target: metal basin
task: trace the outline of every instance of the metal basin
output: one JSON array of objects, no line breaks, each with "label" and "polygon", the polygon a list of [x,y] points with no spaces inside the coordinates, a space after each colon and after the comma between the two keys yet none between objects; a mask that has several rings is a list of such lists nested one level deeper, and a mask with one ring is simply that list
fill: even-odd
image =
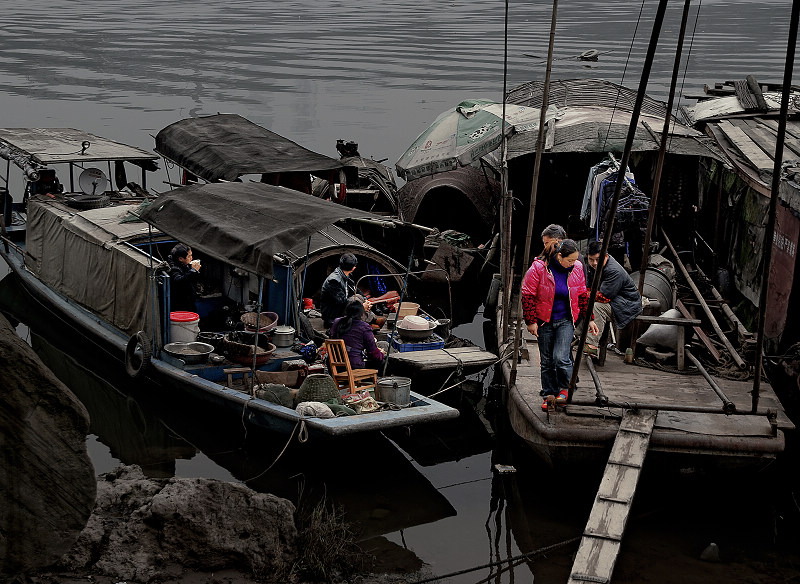
[{"label": "metal basin", "polygon": [[205,363],[209,355],[214,351],[214,347],[210,344],[201,342],[174,342],[164,346],[164,351],[169,355],[175,358],[180,359],[186,364],[192,364]]},{"label": "metal basin", "polygon": [[429,322],[429,329],[417,329],[407,328],[403,326],[402,320],[396,327],[397,330],[402,340],[408,342],[418,342],[428,338],[436,327],[435,323]]}]

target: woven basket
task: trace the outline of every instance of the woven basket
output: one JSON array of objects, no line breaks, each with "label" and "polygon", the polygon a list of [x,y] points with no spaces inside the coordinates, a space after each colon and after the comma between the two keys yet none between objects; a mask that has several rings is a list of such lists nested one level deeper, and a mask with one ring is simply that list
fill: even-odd
[{"label": "woven basket", "polygon": [[[229,359],[237,363],[249,365],[252,364],[253,356],[253,345],[241,343],[231,340],[229,332],[223,339],[223,347],[226,354]],[[256,365],[261,365],[268,362],[276,348],[274,344],[268,342],[267,349],[260,346],[257,349]]]},{"label": "woven basket", "polygon": [[[261,312],[260,315],[259,326],[260,324],[259,332],[269,331],[273,329],[277,326],[278,316],[275,312]],[[240,319],[249,330],[255,330],[257,325],[258,313],[254,312],[247,312],[241,315]]]},{"label": "woven basket", "polygon": [[308,401],[323,402],[334,399],[339,400],[339,391],[335,382],[331,376],[327,374],[311,374],[306,377],[299,389],[297,397],[298,403]]}]

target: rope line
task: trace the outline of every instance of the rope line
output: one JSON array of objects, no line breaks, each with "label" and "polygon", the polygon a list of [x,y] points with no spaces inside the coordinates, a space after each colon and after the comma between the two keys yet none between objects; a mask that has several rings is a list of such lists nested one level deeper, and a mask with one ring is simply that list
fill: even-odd
[{"label": "rope line", "polygon": [[440,580],[459,575],[465,574],[479,570],[502,565],[511,562],[524,561],[532,559],[537,556],[542,555],[560,548],[580,542],[581,537],[575,537],[552,545],[543,547],[533,551],[525,553],[509,558],[446,574],[432,577],[410,583],[411,584],[423,584]]},{"label": "rope line", "polygon": [[299,426],[300,432],[298,438],[301,443],[307,441],[308,437],[307,428],[306,429],[305,418],[301,417],[295,425],[286,443],[281,451],[272,463],[262,472],[248,479],[245,479],[244,482],[248,482],[256,480],[268,472],[280,459],[285,452],[291,442]]}]

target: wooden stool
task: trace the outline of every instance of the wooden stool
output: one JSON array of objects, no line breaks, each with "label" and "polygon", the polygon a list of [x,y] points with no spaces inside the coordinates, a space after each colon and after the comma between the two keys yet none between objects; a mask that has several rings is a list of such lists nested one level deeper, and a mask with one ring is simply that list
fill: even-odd
[{"label": "wooden stool", "polygon": [[250,378],[251,369],[247,367],[237,367],[233,368],[227,368],[223,369],[223,373],[227,376],[227,388],[233,388],[233,374],[242,374],[242,382],[244,387],[247,388],[247,383],[249,376]]}]

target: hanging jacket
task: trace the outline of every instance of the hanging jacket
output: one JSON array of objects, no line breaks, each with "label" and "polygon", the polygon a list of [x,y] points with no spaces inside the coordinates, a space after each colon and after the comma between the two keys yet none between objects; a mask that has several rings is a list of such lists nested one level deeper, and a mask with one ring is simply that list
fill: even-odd
[{"label": "hanging jacket", "polygon": [[[526,273],[522,283],[521,298],[525,323],[529,325],[537,321],[550,322],[555,292],[555,279],[549,267],[545,261],[537,258]],[[584,271],[580,261],[576,261],[567,279],[573,323],[577,322],[585,308],[585,294],[586,288]]]}]

